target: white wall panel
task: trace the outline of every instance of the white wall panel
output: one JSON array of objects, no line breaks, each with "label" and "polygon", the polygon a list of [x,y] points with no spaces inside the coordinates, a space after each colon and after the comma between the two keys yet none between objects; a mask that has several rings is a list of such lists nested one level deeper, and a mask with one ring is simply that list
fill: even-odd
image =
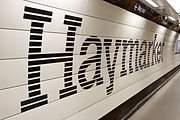
[{"label": "white wall panel", "polygon": [[26,98],[27,94],[26,96],[26,88],[27,90],[26,86],[18,86],[20,87],[13,88],[2,90],[0,90],[1,99],[0,108],[1,106],[0,113],[1,111],[0,117],[1,119],[4,118],[17,114],[21,113],[20,112],[20,102],[18,101],[22,101],[21,100]]},{"label": "white wall panel", "polygon": [[0,86],[0,90],[3,89],[8,88],[13,86],[24,85],[22,84],[27,84],[27,71],[28,73],[27,68],[27,59],[16,59],[14,60],[0,60],[1,71],[0,78],[1,83]]},{"label": "white wall panel", "polygon": [[155,23],[151,21],[146,21],[145,26],[144,24],[144,29],[152,32],[156,32],[161,34],[165,34],[166,30],[166,28],[162,26],[159,26]]},{"label": "white wall panel", "polygon": [[[177,33],[118,7],[100,0],[55,0],[51,1],[47,0],[1,0],[0,5],[0,12],[1,16],[0,25],[0,66],[1,70],[0,79],[0,108],[0,119],[11,120],[64,120],[83,120],[85,119],[94,120],[98,119],[134,95],[179,64],[180,54],[174,54],[174,50],[175,42],[178,37]],[[148,47],[146,50],[144,46],[140,49],[144,42],[154,42],[156,34],[156,43],[165,42],[163,49],[163,61],[152,66],[140,70],[139,64],[140,56],[142,54],[141,63],[143,63],[144,57],[141,52],[146,51],[146,58],[148,57]],[[26,14],[42,16],[43,20],[32,20],[22,18]],[[32,25],[32,22],[36,22],[42,25],[41,28],[43,32],[33,34],[32,29],[39,28]],[[102,77],[103,84],[96,85],[97,81],[90,84],[88,82],[94,79],[95,75]],[[134,47],[132,52],[129,44],[125,44],[127,40],[134,42],[139,41],[139,48]],[[152,53],[153,46],[150,50],[149,61],[151,63],[154,56]],[[30,46],[31,41],[35,42],[37,40],[43,45],[38,45]],[[30,35],[35,35],[42,36],[42,40],[37,38],[32,40]],[[29,48],[40,48],[40,51],[30,52]],[[92,88],[82,88],[84,83],[88,85],[92,84]],[[129,74],[129,68],[132,61],[133,73]],[[121,77],[123,69],[127,70],[127,75]],[[40,102],[44,101],[48,103],[37,106]],[[107,89],[112,88],[112,93],[108,94]],[[26,108],[30,106],[26,112],[22,111],[23,108]],[[86,80],[80,82],[84,75]],[[80,73],[80,67],[85,72]],[[48,96],[43,99],[39,99],[39,97]],[[50,22],[43,22],[44,18]],[[116,45],[118,39],[122,41]],[[135,72],[135,65],[139,70]],[[96,58],[91,58],[97,55],[101,55]],[[30,6],[29,11],[25,9]],[[125,54],[123,64],[123,53]],[[132,59],[130,62],[130,55],[132,55]],[[117,51],[117,56],[113,57]],[[136,55],[138,56],[136,65]],[[36,83],[32,83],[35,78]],[[123,52],[126,45],[127,49]],[[63,95],[68,97],[61,98]],[[118,51],[115,50],[118,45]],[[148,62],[147,58],[144,62]],[[37,77],[34,73],[38,73]],[[39,88],[35,88],[38,84]],[[72,94],[73,91],[78,92]],[[93,41],[88,41],[89,38]],[[67,23],[64,21],[70,21]],[[52,16],[50,15],[52,11]],[[113,72],[113,67],[115,67]]]},{"label": "white wall panel", "polygon": [[[87,4],[87,0],[75,0],[77,1],[71,0],[66,1],[68,0],[60,0],[62,1],[56,0],[51,1],[47,0],[30,0],[30,2],[34,2],[35,3],[44,5],[57,8],[60,9],[61,9],[74,12],[83,13],[84,9],[85,9]],[[24,0],[27,1],[29,0]]]},{"label": "white wall panel", "polygon": [[[93,36],[93,35],[113,37],[118,37],[127,38],[127,34],[128,36],[128,38],[137,38],[139,39],[141,34],[141,30],[133,27],[122,25],[124,24],[116,24],[118,23],[108,21],[95,18],[87,17],[86,18],[85,16],[84,21],[82,28],[82,34],[87,34],[88,32],[88,35]],[[135,31],[137,32],[134,32]]]},{"label": "white wall panel", "polygon": [[[28,22],[24,21],[22,21],[24,8],[25,3],[23,1],[19,0],[13,0],[15,1],[7,0],[3,0],[0,2],[0,6],[1,10],[0,13],[2,16],[0,22],[1,20],[0,24],[0,28],[17,28],[15,29],[19,28],[24,29],[26,25],[27,26],[28,26]],[[12,4],[9,4],[10,3]],[[8,8],[10,9],[7,9]]]},{"label": "white wall panel", "polygon": [[0,29],[0,38],[1,36],[0,45],[1,45],[0,50],[0,59],[17,58],[27,57],[28,49],[28,43],[29,33],[26,31],[20,31]]},{"label": "white wall panel", "polygon": [[135,14],[127,12],[127,11],[116,6],[114,6],[104,1],[94,0],[88,0],[87,9],[86,7],[85,14],[96,17],[102,19],[104,19],[109,21],[113,21],[117,23],[121,23],[127,25],[139,28],[143,28],[144,22],[144,18],[137,16]]},{"label": "white wall panel", "polygon": [[[15,29],[26,30],[30,30],[31,20],[25,19],[23,19],[24,15],[24,13],[26,13],[34,15],[38,15],[41,16],[38,14],[29,12],[25,12],[25,6],[35,8],[39,8],[39,9],[48,11],[52,12],[52,16],[50,16],[50,18],[54,17],[53,18],[50,22],[45,23],[44,28],[43,30],[46,31],[64,33],[66,33],[67,29],[67,26],[63,25],[64,16],[65,14],[69,14],[77,16],[77,14],[59,9],[54,8],[45,6],[40,4],[34,4],[34,3],[21,0],[13,0],[15,1],[7,0],[6,1],[2,0],[0,5],[1,9],[0,15],[1,13],[2,17],[0,24],[0,28],[9,29]],[[78,13],[78,17],[80,17],[83,15],[79,15]],[[40,15],[46,17],[48,17],[45,15]],[[10,9],[6,10],[8,9],[6,8],[12,8]],[[78,32],[80,30],[77,30],[77,34]],[[54,2],[49,2],[52,3]],[[15,6],[13,5],[16,4]],[[10,3],[12,4],[9,4]]]}]

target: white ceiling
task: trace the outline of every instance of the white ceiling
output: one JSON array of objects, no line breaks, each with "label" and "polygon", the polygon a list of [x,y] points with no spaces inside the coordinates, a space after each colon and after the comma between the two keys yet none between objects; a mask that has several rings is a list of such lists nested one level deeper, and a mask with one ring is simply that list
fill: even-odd
[{"label": "white ceiling", "polygon": [[[157,12],[161,14],[162,15],[167,16],[165,17],[171,16],[177,20],[178,21],[179,21],[179,17],[180,18],[178,14],[179,12],[180,14],[180,6],[179,8],[180,4],[180,0],[169,0],[165,1],[167,0],[151,0],[158,5],[158,7],[154,7],[150,4],[144,0],[139,0],[144,3],[153,9]],[[167,2],[167,1],[169,1],[173,2],[172,4],[171,2],[172,6]],[[173,6],[175,6],[173,9],[172,5]],[[175,11],[177,8],[177,12]]]},{"label": "white ceiling", "polygon": [[177,13],[180,13],[180,9],[179,4],[180,6],[180,0],[166,0],[173,8]]}]

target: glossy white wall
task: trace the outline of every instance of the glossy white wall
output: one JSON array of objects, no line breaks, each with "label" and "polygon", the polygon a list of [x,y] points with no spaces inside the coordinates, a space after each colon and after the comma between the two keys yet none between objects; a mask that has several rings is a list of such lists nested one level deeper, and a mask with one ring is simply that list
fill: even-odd
[{"label": "glossy white wall", "polygon": [[[0,119],[11,120],[50,120],[48,119],[59,120],[63,119],[68,120],[93,120],[98,119],[118,106],[150,84],[170,70],[179,64],[180,57],[178,54],[174,55],[174,44],[179,35],[175,32],[158,25],[141,17],[105,2],[98,0],[52,0],[54,1],[46,0],[0,0],[0,12],[1,16],[0,23],[0,65],[1,69],[0,80],[1,84],[0,85]],[[132,73],[122,77],[119,76],[123,66],[122,61],[123,50],[122,45],[119,49],[115,66],[113,90],[111,94],[107,95],[106,89],[110,84],[109,71],[107,65],[107,56],[104,39],[112,39],[111,46],[109,50],[110,57],[110,63],[112,64],[116,47],[116,40],[130,40],[134,41],[138,40],[141,45],[143,41],[153,42],[156,36],[156,42],[166,43],[163,50],[163,62],[154,65]],[[64,62],[54,62],[50,64],[46,64],[34,65],[34,67],[40,67],[40,81],[32,85],[28,82],[28,74],[32,74],[37,72],[29,72],[28,69],[32,66],[28,65],[28,61],[35,61],[30,59],[28,55],[39,55],[59,53],[71,53],[66,51],[68,26],[64,24],[65,15],[75,16],[82,19],[81,26],[77,27],[76,26],[74,46],[69,47],[73,49],[72,81],[66,84],[72,84],[77,86],[77,93],[64,98],[60,99],[59,91],[67,87],[64,86],[64,79],[69,77],[64,75],[66,66]],[[102,47],[100,61],[101,64],[99,69],[101,77],[103,77],[103,84],[96,86],[94,83],[91,88],[86,90],[82,88],[79,82],[79,70],[84,61],[96,55],[97,51],[97,47],[93,44],[88,47],[86,55],[81,55],[81,48],[87,38],[99,39]],[[32,22],[44,23],[42,36],[41,46],[30,46],[30,35],[38,35],[31,32]],[[92,80],[96,70],[97,72],[95,63],[89,65],[84,73],[87,80]],[[23,18],[24,14],[38,15],[38,16],[51,18],[51,22],[45,22],[37,20],[29,20]],[[40,85],[40,94],[29,97],[27,93],[31,93],[27,88],[33,86]],[[48,15],[52,11],[52,16],[39,13],[31,13],[25,10],[25,6],[38,9],[45,10]],[[33,103],[33,99],[46,94],[48,103],[37,106],[39,102],[43,102],[44,98]],[[22,106],[22,102],[27,100],[31,100],[30,105],[35,108],[23,112],[21,108],[28,106],[28,104]],[[128,71],[130,60],[129,55],[130,48],[128,47],[126,52],[125,67]],[[29,53],[29,48],[41,48],[41,52],[33,53]],[[133,48],[132,59],[132,63],[135,67],[135,58],[136,50]],[[48,59],[42,57],[37,60],[52,60],[51,57]],[[58,60],[64,60],[57,56],[52,58]],[[150,60],[154,57],[150,54]],[[139,57],[141,52],[137,53]]]}]

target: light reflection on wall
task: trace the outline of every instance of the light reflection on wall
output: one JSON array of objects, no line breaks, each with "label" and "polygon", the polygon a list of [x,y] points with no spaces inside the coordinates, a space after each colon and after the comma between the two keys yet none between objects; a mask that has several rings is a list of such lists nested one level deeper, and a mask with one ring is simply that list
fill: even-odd
[{"label": "light reflection on wall", "polygon": [[177,51],[180,52],[180,40],[178,40],[177,45]]}]

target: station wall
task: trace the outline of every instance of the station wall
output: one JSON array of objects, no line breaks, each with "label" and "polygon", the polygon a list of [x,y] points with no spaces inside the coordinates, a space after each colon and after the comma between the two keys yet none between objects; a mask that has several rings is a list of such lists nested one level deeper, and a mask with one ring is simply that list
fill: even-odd
[{"label": "station wall", "polygon": [[0,0],[0,12],[1,16],[0,23],[0,66],[1,70],[0,79],[0,119],[9,120],[95,120],[100,118],[136,94],[175,67],[180,64],[180,54],[174,54],[175,50],[175,44],[179,36],[179,34],[155,23],[101,0],[12,0]]}]

